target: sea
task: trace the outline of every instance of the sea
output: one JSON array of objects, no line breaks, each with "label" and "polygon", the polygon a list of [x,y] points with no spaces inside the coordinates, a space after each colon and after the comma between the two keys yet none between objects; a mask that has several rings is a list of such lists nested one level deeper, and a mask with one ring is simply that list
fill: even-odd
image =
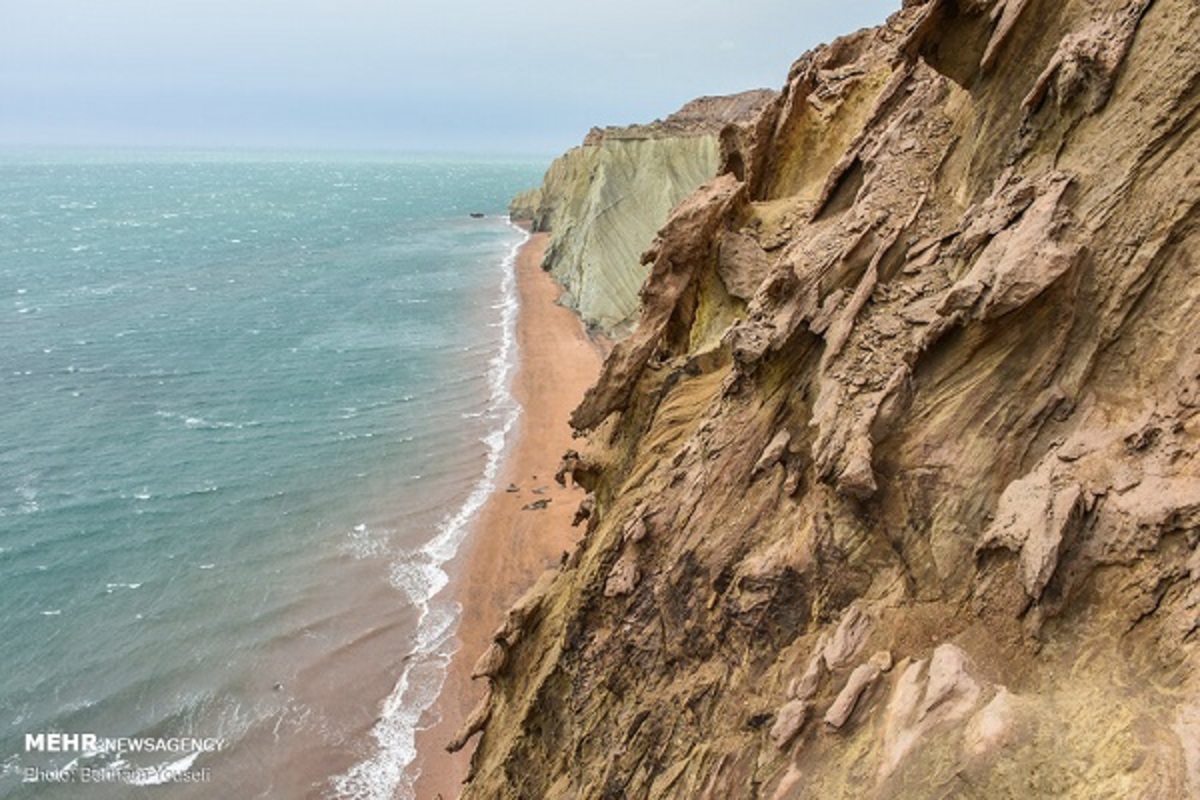
[{"label": "sea", "polygon": [[0,151],[0,763],[0,798],[400,798],[412,796],[415,731],[443,682],[458,617],[450,587],[472,517],[488,493],[520,411],[508,390],[516,357],[514,255],[525,234],[508,223],[504,210],[513,193],[539,183],[546,159],[374,155]]}]

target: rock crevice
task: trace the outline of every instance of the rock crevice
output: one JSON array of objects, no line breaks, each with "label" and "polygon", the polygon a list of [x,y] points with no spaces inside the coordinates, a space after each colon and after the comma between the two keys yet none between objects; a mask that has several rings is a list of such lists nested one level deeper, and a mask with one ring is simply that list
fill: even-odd
[{"label": "rock crevice", "polygon": [[478,665],[493,687],[465,797],[995,797],[1199,797],[1197,632],[1200,628],[1200,174],[1196,134],[1200,112],[1200,10],[1192,0],[931,0],[907,3],[882,26],[845,37],[801,57],[757,118],[720,135],[720,167],[666,217],[643,257],[649,273],[636,303],[637,326],[616,345],[571,422],[588,441],[567,459],[593,496],[587,537],[548,587],[519,643]]}]

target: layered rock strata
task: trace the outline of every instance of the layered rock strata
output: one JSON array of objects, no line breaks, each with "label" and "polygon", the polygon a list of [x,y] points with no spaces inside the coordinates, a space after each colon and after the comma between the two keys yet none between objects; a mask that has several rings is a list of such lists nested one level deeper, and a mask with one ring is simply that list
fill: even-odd
[{"label": "layered rock strata", "polygon": [[479,668],[489,688],[465,798],[1200,797],[1200,459],[1200,139],[1200,8],[1194,0],[913,0],[884,24],[806,54],[791,68],[784,91],[749,128],[724,136],[721,173],[677,207],[651,247],[638,327],[614,349],[572,422],[591,439],[563,467],[590,491],[585,540],[520,603],[495,638],[502,651]]},{"label": "layered rock strata", "polygon": [[551,232],[544,265],[565,289],[562,302],[577,311],[591,327],[613,337],[626,334],[637,317],[638,292],[648,273],[640,258],[676,204],[703,183],[713,178],[720,163],[718,133],[726,125],[753,118],[776,94],[768,90],[757,90],[730,96],[699,98],[665,119],[644,125],[592,129],[582,144],[555,160],[547,172],[541,187],[514,198],[510,211],[514,219],[529,221],[535,230]]}]

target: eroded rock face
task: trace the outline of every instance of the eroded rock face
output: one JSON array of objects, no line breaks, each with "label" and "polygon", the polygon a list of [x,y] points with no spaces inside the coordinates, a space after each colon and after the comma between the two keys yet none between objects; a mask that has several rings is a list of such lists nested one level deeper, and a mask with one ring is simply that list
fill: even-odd
[{"label": "eroded rock face", "polygon": [[824,720],[825,724],[832,728],[839,729],[845,725],[863,696],[879,678],[883,672],[877,664],[871,662],[857,666],[851,673],[845,685],[825,715]]},{"label": "eroded rock face", "polygon": [[778,748],[783,749],[793,741],[806,721],[810,710],[809,704],[801,700],[790,700],[776,713],[776,720],[770,731],[770,737]]},{"label": "eroded rock face", "polygon": [[541,187],[516,197],[509,208],[514,219],[529,221],[536,230],[551,231],[544,265],[566,289],[562,302],[577,311],[587,323],[614,337],[626,334],[638,316],[638,293],[648,273],[640,259],[673,208],[701,184],[716,175],[720,153],[718,135],[723,127],[746,121],[775,97],[774,91],[758,90],[725,97],[706,97],[691,102],[667,118],[647,125],[593,129],[582,144],[553,162]]},{"label": "eroded rock face", "polygon": [[[914,749],[939,729],[945,729],[963,721],[979,704],[984,687],[971,675],[965,653],[955,645],[944,644],[935,649],[930,659],[911,663],[900,676],[884,714],[881,758],[879,769],[882,779],[891,776]],[[980,731],[972,739],[975,749],[986,749],[987,744],[1003,736],[1004,720],[1002,714],[994,709],[976,726]]]},{"label": "eroded rock face", "polygon": [[637,328],[616,346],[572,422],[591,437],[583,452],[597,524],[539,604],[537,618],[499,670],[466,797],[1156,797],[1200,797],[1200,694],[1196,650],[1200,618],[1200,183],[1196,121],[1200,112],[1200,6],[1190,0],[933,0],[909,2],[882,27],[853,34],[798,59],[781,94],[755,121],[720,137],[722,173],[677,205],[649,250]]},{"label": "eroded rock face", "polygon": [[872,621],[858,606],[853,605],[848,609],[823,652],[823,661],[830,670],[837,670],[851,663],[864,646],[871,631]]}]

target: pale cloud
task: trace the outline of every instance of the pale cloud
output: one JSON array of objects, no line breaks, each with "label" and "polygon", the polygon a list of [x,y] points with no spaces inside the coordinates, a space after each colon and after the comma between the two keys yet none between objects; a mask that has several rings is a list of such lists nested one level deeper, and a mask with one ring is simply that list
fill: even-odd
[{"label": "pale cloud", "polygon": [[592,124],[619,124],[661,117],[692,97],[781,84],[793,59],[818,42],[884,19],[900,0],[852,0],[837,4],[802,0],[735,3],[730,0],[611,0],[602,6],[533,0],[518,5],[451,0],[436,3],[387,0],[40,0],[6,3],[0,33],[0,143],[153,144],[419,148],[555,152],[577,142]]}]

